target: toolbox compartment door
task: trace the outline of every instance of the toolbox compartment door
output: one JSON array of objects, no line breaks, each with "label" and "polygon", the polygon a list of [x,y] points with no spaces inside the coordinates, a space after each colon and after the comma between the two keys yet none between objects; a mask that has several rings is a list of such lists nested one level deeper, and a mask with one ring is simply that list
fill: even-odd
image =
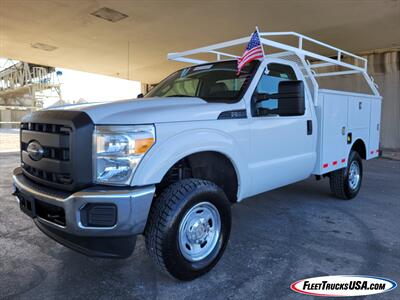
[{"label": "toolbox compartment door", "polygon": [[354,97],[349,97],[348,103],[349,107],[348,112],[348,130],[364,129],[369,128],[370,118],[370,104],[371,100],[370,98]]},{"label": "toolbox compartment door", "polygon": [[322,152],[320,164],[322,173],[326,173],[342,167],[346,164],[341,160],[347,157],[347,138],[348,116],[348,97],[344,95],[336,95],[328,93],[323,95],[322,118]]},{"label": "toolbox compartment door", "polygon": [[381,99],[371,99],[370,121],[369,136],[369,149],[367,152],[367,158],[371,158],[376,157],[379,155],[379,149],[380,129],[381,103]]}]

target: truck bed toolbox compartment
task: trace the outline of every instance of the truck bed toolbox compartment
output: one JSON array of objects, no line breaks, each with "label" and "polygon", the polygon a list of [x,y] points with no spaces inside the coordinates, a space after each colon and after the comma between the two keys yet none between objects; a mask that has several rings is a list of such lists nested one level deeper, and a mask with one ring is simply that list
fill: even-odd
[{"label": "truck bed toolbox compartment", "polygon": [[347,158],[354,142],[360,139],[365,144],[366,156],[366,160],[377,156],[379,152],[379,134],[381,101],[381,97],[364,94],[353,93],[331,90],[319,90],[318,99],[318,105],[316,109],[319,124],[318,141],[318,158],[314,173],[318,175],[324,174],[347,166]]}]

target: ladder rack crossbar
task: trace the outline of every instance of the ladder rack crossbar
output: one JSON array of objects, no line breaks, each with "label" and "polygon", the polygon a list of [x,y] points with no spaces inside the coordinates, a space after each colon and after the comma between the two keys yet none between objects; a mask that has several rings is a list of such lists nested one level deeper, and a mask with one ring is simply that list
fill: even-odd
[{"label": "ladder rack crossbar", "polygon": [[333,66],[333,64],[331,63],[320,63],[316,64],[311,64],[309,67],[313,69],[327,67]]},{"label": "ladder rack crossbar", "polygon": [[[322,77],[354,74],[361,73],[374,95],[379,96],[379,92],[376,85],[371,77],[367,73],[367,59],[344,50],[306,36],[298,33],[289,31],[290,32],[260,32],[260,43],[264,46],[268,46],[282,50],[283,52],[267,54],[266,57],[283,57],[291,55],[296,55],[302,63],[301,68],[306,70],[311,80],[315,90],[319,89],[315,78]],[[240,38],[177,53],[169,53],[166,57],[170,60],[178,61],[187,63],[200,64],[207,63],[210,61],[187,57],[198,54],[213,54],[217,56],[217,62],[223,57],[238,59],[237,55],[226,50],[228,48],[249,43],[250,36]],[[332,50],[336,52],[336,57],[329,56],[308,50],[304,49],[304,41]],[[290,36],[297,38],[297,45],[294,46],[269,39],[268,37],[287,37]],[[348,70],[345,70],[320,73],[316,73],[316,69],[326,67],[331,67],[334,66],[339,66]],[[341,56],[346,56],[355,59],[349,62],[343,60]],[[313,64],[309,64],[309,58],[319,61]]]},{"label": "ladder rack crossbar", "polygon": [[[349,52],[311,38],[295,32],[260,32],[260,42],[264,45],[292,52],[303,57],[306,56],[323,61],[330,64],[322,66],[328,66],[337,65],[351,69],[360,71],[362,70],[366,71],[367,67],[367,60],[364,58]],[[230,53],[219,51],[222,49],[243,44],[247,44],[249,40],[249,37],[245,37],[236,39],[203,47],[177,53],[169,53],[166,57],[170,60],[193,63],[207,63],[207,61],[189,58],[187,56],[204,53],[216,54],[218,59],[222,56],[234,58],[238,58],[238,56]],[[337,59],[336,59],[303,49],[303,40],[306,40],[310,42],[327,48],[336,51],[337,55]],[[269,36],[294,36],[298,38],[299,42],[297,47],[292,46],[265,38]],[[361,67],[351,63],[346,63],[341,60],[341,55],[346,55],[362,62],[363,67]],[[315,68],[319,65],[310,65],[311,68]]]},{"label": "ladder rack crossbar", "polygon": [[[356,59],[363,61],[364,63],[368,60],[364,58],[344,50],[325,43],[314,39],[304,35],[294,32],[262,32],[261,31],[260,36],[291,36],[289,35],[295,36],[300,39],[302,40],[306,40],[310,42],[330,49],[338,52],[338,54],[344,54],[348,56],[350,56]],[[338,55],[339,59],[340,55]]]},{"label": "ladder rack crossbar", "polygon": [[291,46],[281,43],[270,40],[264,38],[260,38],[261,44],[266,45],[292,52],[302,57],[306,56],[333,64],[333,65],[337,65],[351,69],[361,71],[366,71],[366,67],[362,68],[352,64],[343,62],[336,59],[332,59],[332,58],[315,53],[314,53],[310,51]]},{"label": "ladder rack crossbar", "polygon": [[314,74],[314,77],[322,77],[333,76],[344,75],[348,75],[360,73],[360,71],[354,70],[349,70],[347,71],[342,71],[326,73],[320,73]]},{"label": "ladder rack crossbar", "polygon": [[229,57],[234,58],[239,58],[239,56],[226,53],[218,51],[211,50],[211,51],[208,52],[210,53],[217,54],[217,55]]}]

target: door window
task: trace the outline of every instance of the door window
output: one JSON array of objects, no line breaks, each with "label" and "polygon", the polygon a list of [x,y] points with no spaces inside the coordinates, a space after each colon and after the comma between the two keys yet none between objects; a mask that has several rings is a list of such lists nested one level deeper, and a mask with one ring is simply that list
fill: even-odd
[{"label": "door window", "polygon": [[265,94],[273,94],[278,93],[278,89],[280,81],[297,80],[294,70],[290,66],[276,63],[272,63],[267,65],[267,74],[262,75],[258,84],[254,92],[252,99],[252,116],[264,116],[270,113],[271,110],[278,109],[278,99],[270,99],[259,101],[257,101],[258,95]]}]

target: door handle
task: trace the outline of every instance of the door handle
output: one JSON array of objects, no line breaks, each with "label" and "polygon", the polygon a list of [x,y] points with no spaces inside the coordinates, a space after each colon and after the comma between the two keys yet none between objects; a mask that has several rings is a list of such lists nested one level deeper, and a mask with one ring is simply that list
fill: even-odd
[{"label": "door handle", "polygon": [[312,135],[313,130],[312,125],[312,120],[307,120],[307,135]]}]

